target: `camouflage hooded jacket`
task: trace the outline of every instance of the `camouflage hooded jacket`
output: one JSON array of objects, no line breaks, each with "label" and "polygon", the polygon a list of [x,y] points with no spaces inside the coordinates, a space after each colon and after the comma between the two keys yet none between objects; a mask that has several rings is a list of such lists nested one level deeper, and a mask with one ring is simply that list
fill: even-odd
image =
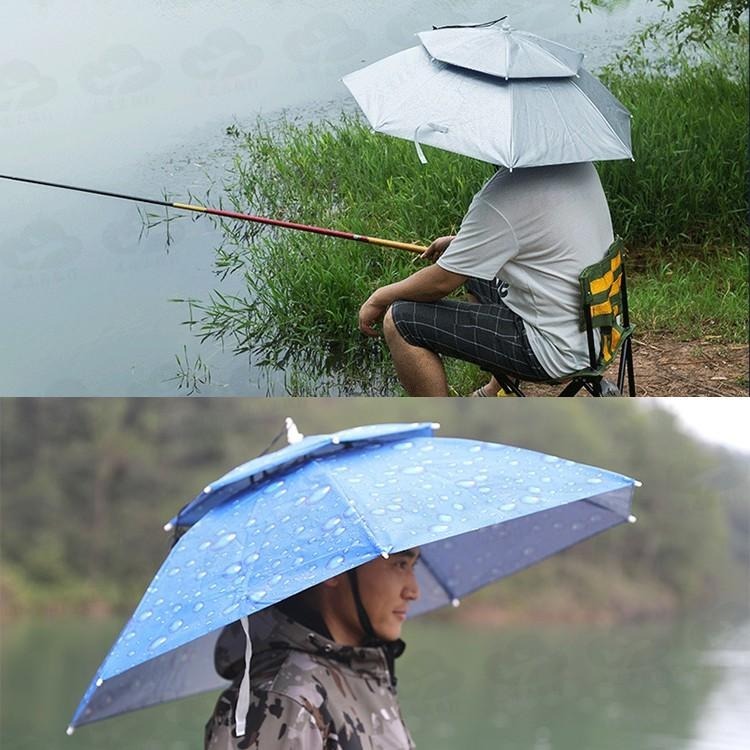
[{"label": "camouflage hooded jacket", "polygon": [[387,649],[379,646],[355,647],[340,645],[273,608],[251,618],[250,629],[253,646],[250,701],[245,736],[237,738],[235,731],[235,710],[240,684],[244,671],[244,634],[238,622],[226,628],[218,642],[215,655],[217,672],[234,682],[220,697],[206,728],[205,750],[407,750],[415,746],[401,717]]}]

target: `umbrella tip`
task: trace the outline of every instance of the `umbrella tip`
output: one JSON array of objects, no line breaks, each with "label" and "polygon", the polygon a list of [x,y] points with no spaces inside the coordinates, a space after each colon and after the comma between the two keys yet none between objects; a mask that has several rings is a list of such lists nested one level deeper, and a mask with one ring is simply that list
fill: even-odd
[{"label": "umbrella tip", "polygon": [[289,446],[300,442],[304,438],[303,434],[299,432],[295,423],[290,417],[285,417],[285,423],[287,434],[287,439]]},{"label": "umbrella tip", "polygon": [[451,601],[451,605],[455,608],[459,606],[460,604],[460,600],[457,598],[453,598]]},{"label": "umbrella tip", "polygon": [[643,486],[641,481],[635,480],[634,482],[634,486],[637,488],[639,488]]},{"label": "umbrella tip", "polygon": [[431,423],[431,428],[434,430],[438,430],[441,428],[441,424],[438,422],[435,422]]},{"label": "umbrella tip", "polygon": [[96,682],[96,687],[100,687],[103,683],[103,679],[102,678],[98,678]]},{"label": "umbrella tip", "polygon": [[631,514],[631,515],[628,516],[628,523],[634,524],[637,520],[637,518],[636,516]]},{"label": "umbrella tip", "polygon": [[69,725],[66,730],[66,734],[69,736],[71,736],[74,732],[74,727],[71,725]]},{"label": "umbrella tip", "polygon": [[211,485],[207,485],[203,490],[204,494],[208,494],[212,491],[212,487]]},{"label": "umbrella tip", "polygon": [[174,526],[170,521],[163,526],[163,530],[166,532],[171,532],[174,528]]}]

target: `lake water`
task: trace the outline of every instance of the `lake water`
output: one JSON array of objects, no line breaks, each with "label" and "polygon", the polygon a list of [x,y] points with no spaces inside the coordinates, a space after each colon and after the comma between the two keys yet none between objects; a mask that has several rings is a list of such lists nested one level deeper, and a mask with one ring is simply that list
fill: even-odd
[{"label": "lake water", "polygon": [[[494,630],[468,629],[451,620],[422,619],[406,625],[407,650],[397,666],[403,711],[418,747],[428,750],[453,750],[457,747],[481,750],[745,750],[750,744],[750,621],[716,609],[699,619],[612,627],[531,627]],[[65,728],[85,687],[119,629],[120,620],[43,619],[3,625],[1,658],[0,744],[4,750],[23,750],[42,747],[72,750],[186,750],[201,747],[203,726],[214,705],[216,695],[201,695],[80,728],[70,738],[65,736]]]},{"label": "lake water", "polygon": [[[344,74],[414,43],[413,34],[432,25],[489,20],[499,14],[497,2],[415,0],[397,5],[383,0],[355,3],[338,0],[193,0],[189,3],[166,0],[80,0],[72,13],[69,0],[28,0],[22,3],[3,2],[0,17],[0,173],[86,186],[184,202],[191,193],[204,199],[211,184],[220,183],[230,162],[225,128],[233,122],[250,126],[258,117],[275,118],[284,109],[306,119],[341,110],[349,96],[340,79]],[[202,392],[208,395],[284,395],[279,375],[261,376],[246,359],[198,341],[182,323],[188,311],[171,298],[206,297],[218,284],[212,273],[212,257],[220,238],[207,220],[173,222],[173,242],[167,250],[163,228],[141,237],[142,223],[135,204],[0,180],[0,393],[7,395],[176,395],[176,355],[202,356],[211,366],[213,381]],[[515,0],[502,6],[514,25],[586,50],[589,68],[604,63],[644,16],[658,12],[658,3],[620,1],[578,23],[568,0],[528,3]],[[221,190],[215,186],[209,195],[216,200]],[[231,294],[232,281],[220,285]]]}]

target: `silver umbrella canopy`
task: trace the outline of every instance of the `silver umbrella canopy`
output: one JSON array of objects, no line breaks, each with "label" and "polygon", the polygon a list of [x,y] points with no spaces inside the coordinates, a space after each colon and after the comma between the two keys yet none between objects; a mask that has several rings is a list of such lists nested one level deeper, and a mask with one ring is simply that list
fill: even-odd
[{"label": "silver umbrella canopy", "polygon": [[424,46],[416,46],[383,59],[344,77],[343,82],[352,94],[375,131],[414,141],[421,162],[426,162],[420,144],[425,144],[512,169],[547,165],[631,158],[630,113],[596,78],[580,67],[577,77],[505,79],[434,60]]},{"label": "silver umbrella canopy", "polygon": [[490,24],[442,27],[417,34],[423,46],[435,60],[471,70],[507,79],[547,77],[569,77],[577,74],[584,56],[582,52],[524,31],[512,28],[509,23],[501,20]]}]

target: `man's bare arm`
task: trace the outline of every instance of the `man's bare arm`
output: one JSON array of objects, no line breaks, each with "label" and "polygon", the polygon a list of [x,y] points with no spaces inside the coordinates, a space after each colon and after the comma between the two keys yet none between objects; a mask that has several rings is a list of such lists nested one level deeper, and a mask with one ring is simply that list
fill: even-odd
[{"label": "man's bare arm", "polygon": [[389,306],[396,300],[408,300],[418,302],[429,302],[439,300],[451,293],[466,281],[467,277],[444,269],[437,264],[420,270],[400,281],[377,289],[362,306],[359,313],[359,328],[365,335],[374,336],[381,335],[372,325],[381,320]]}]

